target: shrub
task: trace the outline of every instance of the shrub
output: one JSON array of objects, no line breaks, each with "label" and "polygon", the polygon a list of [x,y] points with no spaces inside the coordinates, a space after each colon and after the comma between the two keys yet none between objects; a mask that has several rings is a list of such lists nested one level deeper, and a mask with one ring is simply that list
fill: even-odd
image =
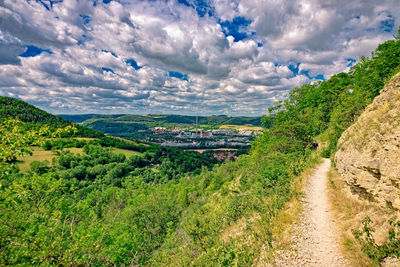
[{"label": "shrub", "polygon": [[391,226],[388,232],[388,237],[386,241],[382,244],[378,245],[375,240],[373,236],[375,229],[370,226],[373,222],[368,216],[362,221],[363,225],[362,230],[352,230],[353,234],[360,244],[361,244],[363,252],[376,263],[379,264],[387,257],[395,257],[400,258],[400,221],[395,222],[392,220],[389,221],[390,226]]}]

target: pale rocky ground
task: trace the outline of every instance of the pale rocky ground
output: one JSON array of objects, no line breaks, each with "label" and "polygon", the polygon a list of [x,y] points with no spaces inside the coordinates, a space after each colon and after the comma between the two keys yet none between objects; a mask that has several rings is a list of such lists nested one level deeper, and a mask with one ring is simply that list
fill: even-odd
[{"label": "pale rocky ground", "polygon": [[356,194],[363,198],[387,207],[400,210],[400,73],[397,73],[387,84],[380,93],[361,115],[355,123],[344,132],[339,140],[338,145],[339,149],[335,156],[336,167],[343,178],[354,194]]},{"label": "pale rocky ground", "polygon": [[327,193],[327,176],[330,166],[330,159],[325,159],[323,163],[318,167],[313,175],[309,178],[304,190],[304,202],[303,213],[299,221],[298,225],[294,226],[293,233],[293,244],[291,248],[287,250],[277,252],[275,266],[349,266],[339,250],[339,246],[336,239],[335,222],[330,211]]},{"label": "pale rocky ground", "polygon": [[[372,104],[368,106],[355,123],[343,133],[338,143],[339,149],[335,156],[336,167],[353,194],[359,197],[390,208],[396,210],[400,210],[400,72],[386,85],[379,96],[375,98]],[[335,223],[333,215],[330,211],[327,193],[327,175],[330,165],[330,160],[325,160],[310,178],[305,188],[305,194],[303,207],[304,211],[298,223],[293,230],[293,246],[287,250],[278,251],[275,260],[275,266],[350,266],[340,253],[335,230]],[[400,259],[388,258],[381,264],[385,266],[400,266]]]}]

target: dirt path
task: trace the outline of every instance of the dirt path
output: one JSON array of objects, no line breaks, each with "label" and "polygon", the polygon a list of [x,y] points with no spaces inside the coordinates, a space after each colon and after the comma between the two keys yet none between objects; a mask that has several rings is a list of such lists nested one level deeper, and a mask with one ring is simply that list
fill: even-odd
[{"label": "dirt path", "polygon": [[294,246],[288,251],[278,253],[276,261],[276,266],[348,266],[339,251],[338,245],[335,238],[334,223],[329,207],[327,195],[327,176],[330,166],[330,159],[324,159],[323,163],[318,167],[313,175],[309,179],[304,191],[304,211],[298,225],[294,226],[293,234]]}]

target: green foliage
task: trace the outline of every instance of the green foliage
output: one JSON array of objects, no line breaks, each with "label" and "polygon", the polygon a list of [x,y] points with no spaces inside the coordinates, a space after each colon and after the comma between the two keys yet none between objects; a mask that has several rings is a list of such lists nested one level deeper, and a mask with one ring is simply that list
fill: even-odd
[{"label": "green foliage", "polygon": [[[267,129],[253,143],[249,155],[241,155],[238,160],[217,166],[215,159],[205,154],[130,142],[110,137],[100,137],[95,140],[78,141],[67,137],[72,129],[57,130],[49,128],[37,129],[33,125],[11,120],[0,122],[1,143],[0,207],[0,265],[103,265],[126,266],[130,265],[173,266],[251,266],[259,258],[262,245],[271,246],[274,240],[273,221],[288,200],[300,194],[292,188],[293,178],[317,162],[317,153],[310,144],[322,133],[330,140],[323,155],[328,156],[335,151],[337,140],[342,132],[376,96],[387,79],[398,70],[400,63],[400,40],[387,42],[379,46],[370,59],[364,58],[347,73],[337,74],[326,81],[294,88],[286,100],[277,103],[262,120]],[[356,233],[367,254],[379,261],[385,257],[398,255],[399,241],[399,223],[394,224],[386,243],[378,246],[372,238],[369,222],[365,221],[363,231]],[[20,173],[12,163],[20,155],[27,152],[26,146],[41,143],[44,148],[56,150],[58,155],[49,166],[46,162],[34,162],[30,172]],[[92,121],[109,119],[121,125],[134,120],[136,124],[166,121],[170,123],[192,122],[193,118],[174,115],[129,116],[125,115],[93,115]],[[113,153],[112,146],[142,152],[139,157]],[[74,154],[63,149],[72,146],[83,147],[84,154]],[[212,116],[213,123],[231,120],[224,116]],[[54,138],[45,140],[40,135]]]},{"label": "green foliage", "polygon": [[302,142],[303,145],[312,140],[312,137],[319,135],[326,131],[328,138],[328,146],[324,149],[323,156],[328,157],[336,151],[337,142],[344,130],[348,128],[361,113],[367,105],[371,103],[375,96],[377,96],[384,85],[393,75],[400,71],[400,40],[390,40],[380,45],[372,54],[371,58],[362,57],[359,62],[350,69],[349,73],[340,73],[325,81],[312,84],[307,84],[293,89],[285,101],[277,103],[274,107],[270,108],[270,116],[263,116],[262,120],[265,127],[272,127],[274,132],[280,132],[283,138],[290,137]]},{"label": "green foliage", "polygon": [[394,222],[393,220],[389,221],[390,226],[391,226],[388,232],[388,237],[386,241],[381,244],[377,244],[373,236],[375,229],[370,226],[373,222],[368,216],[362,221],[363,225],[362,230],[352,230],[353,234],[362,246],[362,250],[368,257],[372,259],[375,264],[380,264],[387,257],[395,257],[400,258],[400,221]]},{"label": "green foliage", "polygon": [[137,123],[133,123],[115,122],[108,120],[95,120],[95,121],[87,123],[85,123],[85,127],[86,126],[105,133],[116,136],[120,136],[122,134],[127,133],[136,132],[140,130],[145,130],[149,128],[143,124]]},{"label": "green foliage", "polygon": [[39,175],[40,175],[44,174],[48,172],[50,168],[48,167],[49,163],[46,159],[45,161],[42,162],[38,161],[33,161],[30,165],[32,173],[33,172]]},{"label": "green foliage", "polygon": [[38,123],[46,124],[58,127],[68,125],[69,123],[60,117],[50,114],[31,105],[21,100],[9,97],[0,96],[0,119],[4,119],[19,118],[17,119],[23,122]]},{"label": "green foliage", "polygon": [[[65,127],[72,124],[70,122],[65,120],[59,116],[54,115],[46,112],[36,107],[21,100],[9,97],[0,96],[0,120],[12,119],[16,119],[22,122],[28,123],[30,128],[38,130],[45,124],[53,130],[59,127]],[[104,134],[95,130],[77,125],[72,126],[77,129],[74,132],[75,135],[83,137],[100,137],[104,136]]]},{"label": "green foliage", "polygon": [[30,145],[38,145],[44,142],[41,137],[47,136],[50,137],[58,137],[69,136],[73,134],[76,130],[76,128],[69,126],[52,131],[49,126],[43,126],[37,130],[33,130],[29,124],[23,123],[17,120],[11,119],[7,119],[0,122],[0,162],[5,163],[15,162],[18,156],[22,156],[26,153],[30,153],[27,147]]},{"label": "green foliage", "polygon": [[[177,184],[178,179],[182,178],[186,173],[202,166],[211,166],[217,161],[213,158],[207,159],[199,153],[150,145],[144,157],[136,156],[127,159],[123,154],[115,154],[110,147],[103,147],[98,144],[84,144],[83,149],[84,155],[75,155],[67,151],[61,151],[51,166],[46,162],[32,162],[30,173],[20,173],[11,164],[4,162],[2,169],[0,193],[0,254],[1,264],[21,265],[81,265],[89,263],[96,265],[125,265],[146,263],[154,250],[161,246],[165,237],[175,229],[182,212],[190,203],[187,189],[195,187],[191,180],[187,180],[190,185],[185,183]],[[1,123],[4,140],[1,144],[3,149],[14,150],[38,143],[44,143],[42,137],[59,137],[72,128],[51,130],[44,128],[39,132],[29,130],[30,125],[11,120]],[[46,139],[68,146],[68,142],[76,143],[74,139]],[[123,140],[108,140],[111,144],[122,145]],[[175,170],[173,175],[159,174],[170,169]],[[9,145],[18,141],[18,147]],[[148,176],[140,175],[144,170]],[[144,181],[152,182],[151,186]],[[13,152],[16,156],[21,153]]]},{"label": "green foliage", "polygon": [[[145,124],[157,122],[158,126],[160,123],[173,124],[189,124],[193,125],[196,121],[196,116],[176,115],[104,115],[92,114],[90,115],[60,115],[62,118],[73,121],[77,123],[86,122],[91,123],[97,121],[105,120],[109,122],[118,122],[141,123]],[[261,121],[259,117],[230,117],[221,115],[223,116],[198,116],[198,120],[199,124],[210,125],[243,125],[248,124],[256,126],[261,126]]]},{"label": "green foliage", "polygon": [[[138,139],[146,137],[147,135],[151,133],[150,128],[161,126],[171,129],[178,127],[182,128],[193,127],[196,121],[196,116],[174,115],[108,115],[90,114],[88,115],[59,115],[62,117],[77,123],[82,123],[84,129],[87,131],[88,127],[92,128],[98,131],[125,138]],[[218,128],[222,125],[247,125],[260,126],[261,122],[260,117],[238,117],[216,116],[198,116],[198,122],[203,129],[214,129]],[[89,136],[89,133],[82,133],[82,136],[93,137],[100,137],[98,136]]]}]

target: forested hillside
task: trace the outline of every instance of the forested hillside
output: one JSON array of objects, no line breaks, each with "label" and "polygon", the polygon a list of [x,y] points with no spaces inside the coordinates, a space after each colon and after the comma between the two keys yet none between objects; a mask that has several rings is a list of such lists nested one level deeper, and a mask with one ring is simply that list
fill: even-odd
[{"label": "forested hillside", "polygon": [[[196,116],[176,115],[151,114],[147,115],[131,115],[127,114],[123,115],[114,114],[112,115],[89,114],[85,115],[59,115],[64,118],[78,123],[83,126],[118,137],[134,139],[142,139],[152,134],[151,129],[157,127],[164,127],[170,129],[180,128],[179,129],[193,128],[196,123]],[[261,126],[261,117],[230,117],[221,115],[219,116],[198,116],[197,120],[200,128],[205,129],[219,129],[220,127],[225,125],[230,126],[237,125],[250,127]]]},{"label": "forested hillside", "polygon": [[62,118],[46,112],[24,101],[9,97],[0,96],[0,119],[5,120],[3,119],[10,118],[18,118],[20,121],[34,123],[45,123],[49,125],[60,126],[64,126],[69,123]]},{"label": "forested hillside", "polygon": [[[85,115],[59,115],[63,118],[74,122],[79,123],[83,122],[87,120],[93,120],[100,119],[113,121],[137,123],[156,123],[161,126],[164,123],[169,124],[195,124],[196,120],[196,116],[174,115],[153,114],[145,115],[110,115],[90,114]],[[243,125],[247,124],[256,126],[260,126],[261,122],[260,117],[230,117],[221,115],[219,116],[198,116],[198,123],[206,125]]]},{"label": "forested hillside", "polygon": [[[0,260],[2,264],[21,265],[87,265],[204,266],[247,266],[268,260],[275,240],[274,221],[288,200],[299,195],[293,186],[294,178],[318,161],[318,155],[308,143],[319,139],[326,157],[335,151],[338,138],[380,91],[387,80],[400,69],[400,40],[398,38],[380,45],[369,58],[363,58],[346,73],[337,74],[326,81],[294,88],[286,100],[276,104],[262,120],[267,129],[254,141],[250,154],[241,156],[235,161],[196,171],[199,165],[185,165],[187,161],[179,161],[180,155],[169,156],[171,151],[163,150],[145,152],[142,156],[134,156],[128,159],[112,153],[98,144],[85,144],[82,155],[73,155],[65,151],[58,151],[60,156],[49,166],[34,169],[26,173],[19,172],[13,164],[2,159],[1,169],[0,224]],[[33,142],[40,143],[40,133],[21,131],[20,122],[2,121],[0,128],[3,140],[0,144],[2,151],[18,149]],[[17,138],[5,140],[4,133]],[[18,141],[20,146],[5,145]],[[194,169],[187,174],[181,168]]]},{"label": "forested hillside", "polygon": [[[29,124],[31,128],[39,128],[45,124],[53,129],[60,127],[64,127],[68,125],[72,125],[70,121],[65,120],[59,116],[54,115],[44,111],[28,103],[18,99],[7,97],[0,96],[0,120],[11,119],[9,118],[15,119],[16,118],[21,121]],[[89,128],[76,125],[77,132],[75,134],[76,136],[87,137],[100,137],[104,135],[103,133]]]},{"label": "forested hillside", "polygon": [[386,82],[395,74],[400,70],[400,32],[395,40],[391,40],[379,45],[370,58],[362,57],[357,64],[350,68],[348,73],[343,72],[333,76],[329,80],[312,84],[307,84],[292,90],[286,100],[281,102],[276,103],[274,107],[269,109],[271,115],[262,117],[264,125],[274,125],[273,129],[278,129],[279,134],[300,139],[304,141],[312,139],[321,134],[323,134],[321,141],[327,141],[327,146],[324,151],[324,155],[327,156],[336,151],[336,144],[343,131],[361,114],[364,109],[380,92]]}]

